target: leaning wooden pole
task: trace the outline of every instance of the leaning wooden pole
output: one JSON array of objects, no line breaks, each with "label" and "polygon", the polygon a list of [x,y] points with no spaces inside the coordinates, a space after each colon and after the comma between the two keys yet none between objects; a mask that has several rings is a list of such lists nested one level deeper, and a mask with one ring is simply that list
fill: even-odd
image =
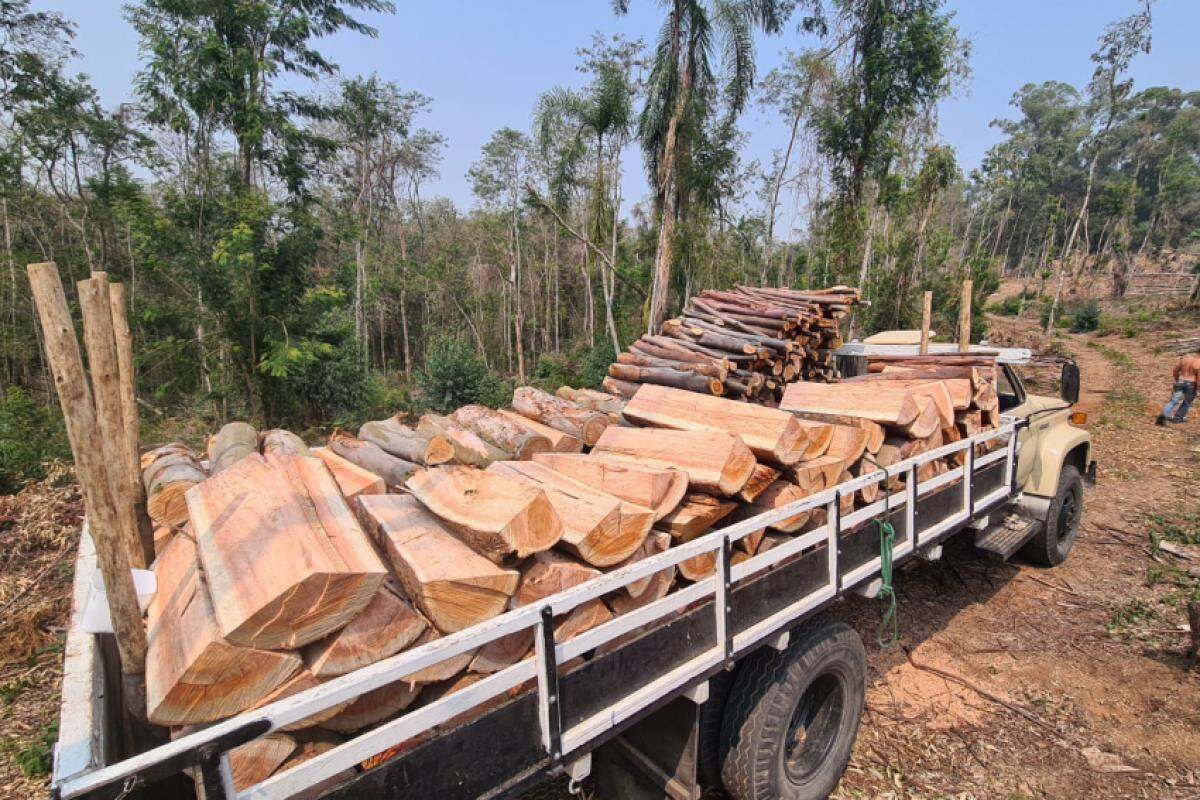
[{"label": "leaning wooden pole", "polygon": [[77,292],[83,324],[84,341],[91,378],[96,421],[99,432],[99,447],[103,457],[122,540],[127,546],[131,565],[140,569],[147,569],[154,559],[152,536],[143,538],[139,529],[136,509],[138,497],[133,488],[137,475],[131,471],[132,464],[127,457],[127,441],[122,404],[119,359],[113,325],[106,273],[96,272],[91,278],[77,282]]},{"label": "leaning wooden pole", "polygon": [[124,456],[132,486],[131,492],[136,510],[138,529],[143,544],[149,544],[151,557],[153,557],[153,525],[147,512],[145,490],[141,478],[140,458],[139,421],[136,393],[136,376],[133,359],[133,342],[127,314],[125,288],[122,283],[109,283],[108,292],[119,374],[121,411],[124,436]]},{"label": "leaning wooden pole", "polygon": [[929,351],[929,345],[931,321],[932,303],[932,291],[925,291],[923,297],[922,321],[921,328],[919,354],[926,355]]},{"label": "leaning wooden pole", "polygon": [[107,596],[130,710],[138,717],[144,716],[144,677],[147,643],[125,545],[120,538],[120,530],[100,444],[100,436],[73,324],[56,266],[48,262],[28,265],[28,272],[44,338],[44,346],[59,397],[80,481],[83,488],[90,530]]},{"label": "leaning wooden pole", "polygon": [[959,352],[969,352],[970,348],[971,328],[971,313],[973,281],[969,279],[963,281],[959,315]]}]

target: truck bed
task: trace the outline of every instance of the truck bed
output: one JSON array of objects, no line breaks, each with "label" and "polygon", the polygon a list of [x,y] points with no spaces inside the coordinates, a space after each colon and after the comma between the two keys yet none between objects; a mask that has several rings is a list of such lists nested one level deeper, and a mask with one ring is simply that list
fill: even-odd
[{"label": "truck bed", "polygon": [[[412,796],[493,797],[512,794],[567,764],[820,610],[846,592],[877,578],[881,564],[878,519],[888,519],[895,528],[894,560],[898,565],[1013,498],[1017,423],[1007,419],[999,428],[935,449],[883,470],[848,481],[785,507],[736,523],[547,599],[538,607],[525,607],[325,683],[318,687],[105,767],[103,754],[86,753],[88,733],[104,729],[104,721],[95,710],[81,723],[64,690],[63,728],[52,786],[59,797],[113,798],[134,780],[147,785],[189,767],[200,766],[211,797],[287,798],[388,751],[390,757],[320,795],[332,798]],[[510,633],[534,627],[536,655],[351,739],[337,748],[241,792],[234,794],[222,752],[329,706]],[[553,617],[692,556],[717,551],[717,573],[561,644],[553,641]],[[730,550],[741,537],[818,505],[827,507],[828,523],[731,567]],[[898,474],[909,478],[902,490],[844,516],[838,513],[839,497]],[[924,462],[965,450],[965,465],[916,485],[915,469]],[[103,668],[73,657],[69,639],[67,675],[65,688],[86,679],[103,681]],[[975,446],[995,439],[1006,445],[978,457]],[[470,711],[471,720],[455,722]]]}]

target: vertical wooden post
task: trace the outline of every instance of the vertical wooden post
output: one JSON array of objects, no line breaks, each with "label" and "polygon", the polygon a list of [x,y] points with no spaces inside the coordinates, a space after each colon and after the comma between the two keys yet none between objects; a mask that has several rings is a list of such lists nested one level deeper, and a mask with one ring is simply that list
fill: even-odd
[{"label": "vertical wooden post", "polygon": [[922,320],[919,351],[919,354],[924,355],[928,354],[929,350],[929,344],[931,320],[932,300],[932,291],[925,291],[923,297]]},{"label": "vertical wooden post", "polygon": [[963,282],[959,318],[959,352],[969,352],[971,333],[971,313],[973,281],[968,279]]},{"label": "vertical wooden post", "polygon": [[114,505],[121,538],[127,547],[131,564],[138,569],[146,569],[153,560],[152,537],[143,542],[138,529],[135,498],[131,493],[131,464],[126,458],[126,438],[121,396],[119,365],[106,274],[96,271],[91,278],[77,282],[77,292],[83,323],[84,342],[91,376],[95,414],[99,435],[99,446]]},{"label": "vertical wooden post", "polygon": [[122,283],[110,283],[108,287],[119,374],[120,398],[124,437],[125,460],[131,485],[130,494],[134,504],[139,535],[145,549],[148,545],[151,558],[153,557],[153,527],[146,508],[145,490],[141,480],[139,432],[139,416],[136,397],[136,378],[133,361],[133,344],[126,311],[125,288]]},{"label": "vertical wooden post", "polygon": [[144,676],[147,642],[129,564],[129,555],[123,542],[107,475],[92,401],[73,324],[56,266],[53,262],[29,264],[27,269],[44,336],[46,353],[62,408],[80,482],[83,488],[90,530],[106,592],[131,712],[144,717]]}]

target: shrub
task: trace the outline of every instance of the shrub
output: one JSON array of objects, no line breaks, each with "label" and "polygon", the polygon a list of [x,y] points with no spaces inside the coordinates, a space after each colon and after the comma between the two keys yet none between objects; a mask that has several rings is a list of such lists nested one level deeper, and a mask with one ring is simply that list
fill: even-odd
[{"label": "shrub", "polygon": [[447,413],[463,405],[477,403],[495,407],[507,403],[507,384],[491,371],[470,343],[458,338],[446,337],[431,342],[425,355],[425,368],[417,377],[417,382],[429,407],[442,413]]},{"label": "shrub", "polygon": [[26,480],[45,478],[47,462],[70,455],[61,419],[51,408],[37,401],[20,387],[10,387],[0,400],[0,493],[16,492]]},{"label": "shrub", "polygon": [[1096,300],[1090,300],[1074,311],[1070,330],[1075,333],[1082,333],[1095,331],[1099,328],[1101,315],[1099,306]]},{"label": "shrub", "polygon": [[576,388],[587,388],[600,389],[602,380],[607,376],[607,367],[616,360],[616,355],[611,342],[605,341],[591,348],[584,357],[579,376],[579,384]]},{"label": "shrub", "polygon": [[991,313],[1003,316],[1016,316],[1020,314],[1024,300],[1021,296],[1015,296],[1006,298],[998,303],[994,303],[989,306],[987,310]]}]

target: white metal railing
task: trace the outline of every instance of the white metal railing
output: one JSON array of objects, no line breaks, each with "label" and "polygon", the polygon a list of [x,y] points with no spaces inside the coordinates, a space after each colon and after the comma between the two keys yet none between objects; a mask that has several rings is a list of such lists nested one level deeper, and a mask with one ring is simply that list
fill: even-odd
[{"label": "white metal railing", "polygon": [[[120,762],[80,775],[65,777],[54,788],[66,800],[110,784],[129,781],[141,771],[228,736],[249,723],[264,720],[270,725],[263,733],[276,730],[517,631],[535,629],[536,658],[523,660],[448,696],[399,717],[235,795],[240,800],[284,799],[503,694],[536,676],[542,741],[551,756],[571,753],[665,695],[679,689],[727,659],[757,644],[802,615],[878,572],[881,558],[875,557],[839,578],[837,539],[840,533],[885,513],[903,509],[905,538],[894,546],[893,555],[900,558],[1009,495],[1018,447],[1015,420],[1005,418],[999,427],[929,451],[715,531],[555,595],[326,682],[311,689],[216,724]],[[715,646],[637,689],[612,706],[564,730],[558,720],[557,665],[711,596],[717,631]],[[828,582],[739,633],[729,632],[729,595],[733,584],[824,542],[827,548]],[[706,552],[716,554],[715,574],[564,642],[553,642],[553,617]],[[956,511],[922,531],[915,530],[916,499],[1001,459],[1006,460],[1004,483],[984,497],[973,498],[971,480],[962,480],[962,504]],[[827,523],[731,567],[728,555],[734,543],[770,525],[819,506],[827,507]],[[918,484],[915,476],[920,465],[960,451],[966,451],[965,464]],[[846,495],[882,482],[884,498],[842,516],[838,501]],[[1007,446],[976,458],[976,446],[1005,436]],[[906,478],[903,490],[889,494],[886,484],[896,477]],[[227,754],[221,758],[227,786],[229,773]]]}]

